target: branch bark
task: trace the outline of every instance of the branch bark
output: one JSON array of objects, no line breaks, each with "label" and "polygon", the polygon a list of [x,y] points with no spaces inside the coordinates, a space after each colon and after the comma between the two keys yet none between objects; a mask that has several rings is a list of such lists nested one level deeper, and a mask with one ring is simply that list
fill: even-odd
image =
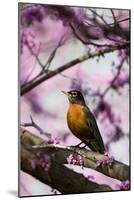
[{"label": "branch bark", "polygon": [[128,42],[127,44],[113,45],[112,47],[104,49],[105,50],[96,51],[93,53],[89,53],[82,56],[69,62],[53,71],[49,71],[47,74],[43,74],[36,79],[34,79],[34,80],[27,83],[21,87],[21,95],[24,95],[25,94],[42,83],[43,82],[62,72],[65,70],[66,70],[72,67],[77,64],[82,62],[88,59],[93,58],[99,56],[103,56],[105,54],[118,50],[127,48],[129,46]]},{"label": "branch bark", "polygon": [[51,167],[50,167],[48,171],[46,171],[39,166],[34,169],[33,169],[31,164],[31,160],[35,159],[37,160],[38,158],[37,153],[37,149],[33,149],[32,146],[41,144],[43,140],[39,137],[36,136],[28,131],[24,131],[21,135],[21,140],[20,138],[21,146],[20,150],[21,152],[21,170],[31,175],[42,182],[56,189],[62,193],[63,194],[84,193],[88,192],[105,191],[111,191],[112,189],[107,185],[102,184],[102,185],[96,183],[89,180],[85,177],[82,175],[78,173],[73,171],[65,166],[56,158],[52,159]]},{"label": "branch bark", "polygon": [[[125,181],[125,180],[129,179],[129,167],[126,165],[122,163],[115,160],[113,161],[112,166],[104,165],[102,165],[98,166],[96,161],[98,160],[105,161],[103,160],[107,160],[108,157],[104,155],[92,151],[86,150],[88,149],[83,149],[72,147],[65,147],[67,146],[48,144],[50,145],[39,145],[32,147],[35,149],[36,149],[38,153],[40,149],[41,153],[42,152],[50,154],[51,153],[55,153],[55,158],[62,164],[67,164],[67,160],[66,158],[71,154],[73,154],[75,158],[76,155],[81,155],[84,161],[83,167],[90,168],[110,177],[117,179],[121,181]],[[79,165],[78,162],[77,164]]]},{"label": "branch bark", "polygon": [[[67,168],[64,164],[67,164],[67,158],[70,154],[77,155],[82,155],[84,162],[84,167],[90,168],[95,170],[108,176],[122,181],[129,179],[129,166],[114,160],[112,166],[104,166],[106,165],[97,166],[96,160],[105,160],[106,156],[86,149],[82,149],[74,147],[68,147],[57,144],[57,145],[52,144],[48,145],[42,145],[43,139],[26,130],[21,134],[21,138],[20,140],[21,146],[20,150],[21,154],[21,170],[31,175],[42,182],[52,187],[65,194],[70,193],[76,193],[102,191],[109,191],[112,189],[107,185],[100,185],[87,179],[86,177]],[[52,163],[50,168],[47,172],[39,166],[34,169],[32,168],[31,161],[34,159],[38,160],[41,154],[54,155],[52,159]]]}]

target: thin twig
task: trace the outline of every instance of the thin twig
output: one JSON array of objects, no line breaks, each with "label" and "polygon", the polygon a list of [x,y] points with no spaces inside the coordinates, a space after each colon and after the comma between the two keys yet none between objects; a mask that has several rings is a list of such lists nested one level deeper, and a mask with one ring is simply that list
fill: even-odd
[{"label": "thin twig", "polygon": [[114,84],[118,78],[121,72],[122,66],[123,68],[123,64],[125,61],[125,59],[122,59],[121,62],[117,68],[118,70],[116,74],[110,82],[110,84],[104,91],[101,96],[102,99],[110,89],[114,88]]},{"label": "thin twig", "polygon": [[[33,67],[28,75],[25,80],[23,84],[25,84],[27,82],[34,71],[36,66],[36,62],[38,62],[40,66],[40,62],[41,63],[37,55],[39,54],[40,48],[39,46],[38,50],[38,53],[35,55],[31,54],[34,56],[35,56],[35,63]],[[31,48],[31,50],[32,50],[32,49]]]},{"label": "thin twig", "polygon": [[[123,22],[126,21],[130,20],[130,18],[125,18],[123,19],[122,19],[116,22],[118,23],[118,24]],[[97,25],[93,24],[91,24],[87,21],[86,20],[85,24],[88,25],[92,27],[98,27],[98,23]],[[107,26],[111,26],[115,24],[113,23],[108,23],[106,26],[105,24],[102,26],[106,27]]]},{"label": "thin twig", "polygon": [[51,137],[51,134],[46,132],[41,128],[40,129],[39,125],[36,124],[33,120],[32,116],[30,116],[31,122],[32,123],[27,123],[21,124],[21,126],[26,127],[33,127],[39,131],[41,135],[44,135],[48,137]]},{"label": "thin twig", "polygon": [[[103,28],[101,29],[104,31],[106,39],[108,37],[106,36],[110,33],[115,33],[116,35],[117,37],[117,35],[124,38],[124,37],[127,38],[129,37],[129,33],[128,30],[124,30],[117,24],[116,28],[114,28],[114,25],[112,28],[111,24],[108,24],[103,17],[96,12],[96,11],[89,8],[90,11],[94,13],[94,15],[99,17],[103,22],[105,24],[103,24],[99,22],[97,22],[97,18],[95,17],[93,20],[94,23],[96,23],[97,27]],[[115,16],[114,14],[114,16],[117,23],[117,20]],[[126,18],[125,21],[127,20],[130,18]],[[124,20],[124,19],[120,21],[121,22],[123,22]],[[115,25],[115,20],[114,23],[111,23]]]},{"label": "thin twig", "polygon": [[111,12],[113,17],[115,27],[116,26],[118,25],[118,23],[116,19],[115,14],[113,10],[114,9],[110,9]]},{"label": "thin twig", "polygon": [[31,47],[28,42],[27,40],[26,44],[28,48],[31,53],[36,59],[39,65],[43,68],[43,65],[38,57],[38,55],[34,53],[33,49]]},{"label": "thin twig", "polygon": [[[115,88],[114,84],[115,84],[117,79],[119,78],[121,71],[123,67],[123,64],[125,61],[124,57],[121,61],[121,62],[117,67],[117,72],[113,78],[110,82],[110,83],[106,89],[105,87],[105,90],[101,93],[96,94],[96,97],[97,95],[100,99],[100,102],[103,102],[105,97],[109,90],[110,90]],[[118,140],[114,138],[118,135],[116,134],[120,132],[120,136],[119,139],[122,136],[126,135],[122,129],[121,131],[121,129],[117,123],[116,122],[114,115],[113,116],[113,117],[108,116],[110,117],[108,117],[111,124],[114,128],[115,129],[115,133],[111,138],[106,144],[107,148],[110,143],[116,140]],[[96,117],[97,117],[97,113],[99,112],[97,112],[100,105],[100,103],[98,103],[98,105],[95,110],[94,112],[96,113]]]},{"label": "thin twig", "polygon": [[50,55],[45,65],[43,66],[41,74],[42,73],[44,73],[44,71],[48,71],[49,68],[55,56],[58,49],[62,44],[63,39],[65,35],[63,35],[59,41],[55,48]]},{"label": "thin twig", "polygon": [[79,39],[83,44],[88,45],[90,44],[91,45],[99,47],[110,47],[113,45],[107,44],[99,44],[91,41],[90,37],[88,40],[89,41],[84,40],[77,32],[77,31],[71,23],[70,22],[70,26],[73,32],[77,39]]},{"label": "thin twig", "polygon": [[101,19],[101,22],[102,20],[104,24],[107,25],[108,25],[108,24],[105,19],[94,10],[93,10],[90,8],[88,8],[90,11]]},{"label": "thin twig", "polygon": [[62,73],[60,73],[61,76],[71,80],[77,82],[79,85],[80,83],[81,82],[77,79],[73,77],[71,77]]},{"label": "thin twig", "polygon": [[[38,75],[34,77],[34,78],[30,80],[31,83],[38,79],[42,74],[47,73],[49,72],[49,68],[55,56],[58,49],[62,44],[62,41],[64,37],[64,34],[59,41],[55,48],[50,55],[46,63],[46,64],[43,65],[42,63],[41,66],[42,68]],[[23,87],[25,83],[21,86]]]},{"label": "thin twig", "polygon": [[[27,46],[32,55],[33,55],[38,63],[42,68],[38,75],[36,76],[31,80],[29,81],[33,82],[34,81],[42,75],[43,73],[48,72],[50,66],[55,56],[58,49],[62,44],[62,43],[64,36],[64,34],[59,41],[55,48],[50,55],[46,63],[47,64],[43,64],[38,57],[37,54],[36,55],[30,46],[27,40],[26,44]],[[29,79],[29,77],[33,71],[33,69],[28,77]],[[25,82],[24,84],[21,86],[24,86]]]}]

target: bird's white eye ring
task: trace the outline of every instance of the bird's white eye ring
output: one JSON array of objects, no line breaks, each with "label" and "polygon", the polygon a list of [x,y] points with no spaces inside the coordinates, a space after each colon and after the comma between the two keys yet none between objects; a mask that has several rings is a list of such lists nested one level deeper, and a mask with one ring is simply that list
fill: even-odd
[{"label": "bird's white eye ring", "polygon": [[71,94],[71,96],[76,97],[77,95],[78,94],[75,93]]},{"label": "bird's white eye ring", "polygon": [[73,94],[70,96],[75,97],[77,96]]},{"label": "bird's white eye ring", "polygon": [[71,92],[71,95],[76,96],[78,94],[75,92]]}]

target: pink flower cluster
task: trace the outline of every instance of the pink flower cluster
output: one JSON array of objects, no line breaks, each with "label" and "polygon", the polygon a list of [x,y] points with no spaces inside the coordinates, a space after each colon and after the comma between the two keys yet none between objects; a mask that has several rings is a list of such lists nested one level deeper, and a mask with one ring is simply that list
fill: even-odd
[{"label": "pink flower cluster", "polygon": [[32,168],[34,169],[39,166],[41,167],[46,171],[48,171],[51,165],[51,159],[49,155],[45,154],[38,159],[40,160],[32,159],[34,160],[30,160]]},{"label": "pink flower cluster", "polygon": [[119,190],[129,190],[130,186],[130,181],[128,180],[124,181],[121,182],[121,183],[117,185],[117,188],[119,188]]},{"label": "pink flower cluster", "polygon": [[49,139],[44,141],[44,143],[45,145],[50,144],[59,144],[60,142],[60,140],[56,137],[54,138],[50,137]]},{"label": "pink flower cluster", "polygon": [[70,154],[67,158],[67,163],[70,164],[79,165],[83,167],[84,163],[84,160],[82,156],[80,155],[76,155]]},{"label": "pink flower cluster", "polygon": [[100,160],[96,159],[96,162],[97,166],[103,165],[107,166],[105,165],[110,166],[113,164],[114,158],[112,155],[111,157],[107,155],[107,158],[103,160]]}]

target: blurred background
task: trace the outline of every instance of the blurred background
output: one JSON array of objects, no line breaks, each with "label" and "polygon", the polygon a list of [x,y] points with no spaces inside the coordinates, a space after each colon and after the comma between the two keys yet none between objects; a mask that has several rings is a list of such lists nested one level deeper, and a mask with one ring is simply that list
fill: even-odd
[{"label": "blurred background", "polygon": [[[22,96],[21,97],[21,123],[30,123],[30,115],[36,123],[46,132],[51,133],[53,139],[58,139],[60,143],[68,146],[77,144],[81,141],[74,137],[68,128],[66,120],[66,115],[68,108],[68,99],[60,92],[63,90],[68,91],[72,89],[78,89],[83,93],[86,103],[95,116],[108,153],[116,159],[121,162],[129,165],[129,73],[130,69],[129,62],[129,49],[125,48],[126,49],[114,51],[104,55],[90,59],[73,66],[45,81]],[[106,48],[110,48],[110,45],[117,45],[129,42],[129,10],[124,10],[93,8],[87,8],[60,6],[55,6],[32,4],[20,4],[19,9],[20,17],[19,21],[20,49],[21,85],[23,87],[38,76],[45,66],[44,74],[57,69],[61,66],[83,55],[94,52],[102,51]],[[59,193],[58,191],[43,184],[31,176],[23,172],[20,172],[20,191],[22,196],[33,195],[50,194]],[[111,186],[113,190],[119,190],[120,181],[107,177],[99,172],[71,165],[67,165],[72,169],[87,176],[91,176],[91,180],[102,184],[107,184]],[[43,137],[34,127],[27,127],[31,132]]]}]

